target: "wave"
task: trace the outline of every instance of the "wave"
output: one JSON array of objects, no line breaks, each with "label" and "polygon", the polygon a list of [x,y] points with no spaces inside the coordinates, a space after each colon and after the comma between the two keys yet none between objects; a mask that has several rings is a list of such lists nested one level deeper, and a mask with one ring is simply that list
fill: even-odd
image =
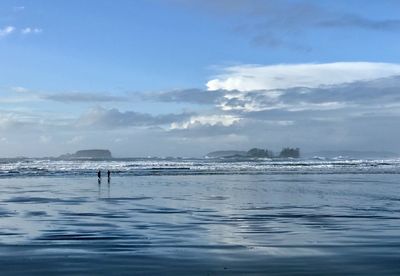
[{"label": "wave", "polygon": [[382,160],[356,160],[352,159],[346,160],[334,160],[336,159],[324,160],[314,158],[312,159],[268,160],[221,160],[199,159],[185,159],[171,160],[149,159],[100,160],[72,160],[28,159],[18,160],[12,159],[8,160],[2,159],[0,163],[0,177],[20,177],[43,176],[90,176],[95,175],[98,170],[106,171],[111,170],[113,174],[122,176],[131,175],[178,175],[221,174],[329,174],[334,173],[338,174],[349,173],[360,173],[364,174],[387,173],[396,174],[400,173],[400,159]]}]

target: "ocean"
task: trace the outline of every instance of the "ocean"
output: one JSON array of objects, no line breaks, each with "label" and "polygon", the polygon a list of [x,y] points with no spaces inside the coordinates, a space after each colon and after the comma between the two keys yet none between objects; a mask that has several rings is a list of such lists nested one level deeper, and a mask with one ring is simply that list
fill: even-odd
[{"label": "ocean", "polygon": [[[1,275],[68,275],[72,274],[93,275],[127,275],[138,274],[185,275],[189,274],[210,275],[238,274],[243,275],[400,275],[400,160],[352,160],[344,158],[332,159],[317,158],[313,159],[277,160],[152,159],[90,160],[65,161],[40,159],[0,159],[0,261]],[[97,179],[96,170],[103,170],[101,182]],[[110,181],[106,176],[107,169],[112,172]]]}]

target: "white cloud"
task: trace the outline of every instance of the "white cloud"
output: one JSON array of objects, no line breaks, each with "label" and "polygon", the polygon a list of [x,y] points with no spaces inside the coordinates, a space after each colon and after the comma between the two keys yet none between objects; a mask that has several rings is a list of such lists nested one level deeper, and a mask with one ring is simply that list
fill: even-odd
[{"label": "white cloud", "polygon": [[218,75],[213,79],[206,83],[208,90],[217,90],[221,89],[228,90],[237,90],[244,91],[261,90],[284,89],[296,87],[303,87],[314,88],[326,85],[333,85],[358,81],[369,80],[393,76],[400,75],[400,64],[365,62],[337,62],[333,63],[307,64],[257,65],[244,65],[228,67],[224,69],[222,74]]},{"label": "white cloud", "polygon": [[216,104],[222,111],[231,113],[268,111],[277,110],[294,112],[303,111],[325,111],[340,110],[347,109],[348,112],[364,112],[367,110],[380,114],[396,108],[400,100],[400,76],[392,76],[394,77],[383,78],[366,81],[359,81],[334,85],[313,88],[297,87],[276,90],[232,91],[226,91],[224,96],[220,98]]},{"label": "white cloud", "polygon": [[194,113],[167,114],[154,115],[147,113],[141,113],[133,111],[121,111],[117,108],[107,109],[99,106],[90,109],[81,116],[79,118],[77,122],[77,126],[85,128],[91,127],[96,128],[107,128],[112,129],[120,127],[150,127],[168,125],[175,122],[181,122],[192,116]]},{"label": "white cloud", "polygon": [[37,34],[42,33],[43,30],[39,28],[27,27],[23,29],[21,29],[21,33],[24,34]]},{"label": "white cloud", "polygon": [[171,124],[171,129],[187,129],[194,126],[203,125],[208,125],[213,126],[218,125],[225,126],[229,126],[239,121],[240,119],[241,118],[235,116],[229,115],[206,115],[202,116],[192,116],[189,120],[182,122],[175,122]]},{"label": "white cloud", "polygon": [[2,28],[0,28],[0,38],[3,37],[10,35],[15,32],[17,31],[24,35],[33,34],[39,34],[43,32],[44,31],[40,28],[34,27],[28,27],[21,29],[17,30],[17,28],[13,26],[6,26]]},{"label": "white cloud", "polygon": [[30,91],[26,88],[19,86],[14,86],[16,87],[11,87],[11,89],[13,92],[22,93],[26,93]]},{"label": "white cloud", "polygon": [[13,26],[7,26],[3,28],[0,28],[0,38],[3,37],[7,36],[11,34],[15,31],[15,27]]}]

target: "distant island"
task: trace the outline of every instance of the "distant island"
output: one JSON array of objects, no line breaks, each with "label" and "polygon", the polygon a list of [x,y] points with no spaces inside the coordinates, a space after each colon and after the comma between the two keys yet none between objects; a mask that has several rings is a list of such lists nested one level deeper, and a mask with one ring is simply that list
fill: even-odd
[{"label": "distant island", "polygon": [[286,147],[281,150],[279,154],[276,154],[272,151],[267,149],[253,148],[247,151],[227,150],[229,151],[216,151],[208,153],[205,157],[208,158],[300,158],[300,148],[292,148]]},{"label": "distant island", "polygon": [[106,149],[91,149],[87,150],[80,150],[73,154],[65,154],[58,157],[60,159],[111,159],[112,157],[111,151]]}]

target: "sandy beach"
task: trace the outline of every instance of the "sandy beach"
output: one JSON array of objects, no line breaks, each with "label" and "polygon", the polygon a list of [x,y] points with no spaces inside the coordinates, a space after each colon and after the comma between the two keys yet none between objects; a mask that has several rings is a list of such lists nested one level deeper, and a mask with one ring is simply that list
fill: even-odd
[{"label": "sandy beach", "polygon": [[330,274],[400,274],[398,251],[400,247],[398,239],[400,224],[397,175],[387,174],[368,175],[352,174],[326,174],[298,175],[210,175],[136,176],[112,177],[109,184],[105,178],[99,185],[95,177],[29,177],[0,179],[0,243],[0,264],[3,275],[38,274],[72,274],[122,275],[141,274],[200,274],[204,275],[239,274],[313,275]]}]

